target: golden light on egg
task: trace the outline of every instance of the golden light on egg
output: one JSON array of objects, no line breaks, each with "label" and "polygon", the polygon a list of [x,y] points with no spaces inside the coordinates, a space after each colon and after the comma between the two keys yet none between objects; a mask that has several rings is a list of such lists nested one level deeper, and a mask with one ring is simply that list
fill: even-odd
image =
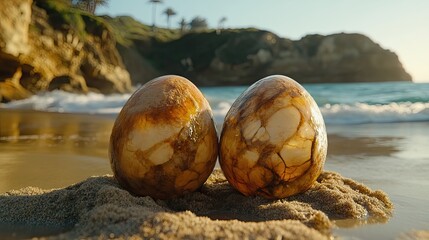
[{"label": "golden light on egg", "polygon": [[287,197],[307,190],[316,180],[322,171],[327,151],[327,136],[324,121],[316,102],[302,86],[292,79],[281,75],[273,75],[260,80],[252,85],[241,95],[236,100],[227,114],[224,122],[220,140],[220,165],[229,183],[236,189],[247,196],[257,195],[273,199]]},{"label": "golden light on egg", "polygon": [[144,196],[149,196],[160,199],[174,198],[196,190],[204,183],[213,170],[218,155],[218,141],[211,109],[207,101],[199,90],[188,80],[180,76],[169,75],[152,80],[141,87],[132,95],[118,115],[112,130],[109,149],[111,166],[115,177],[121,186],[137,195]]}]

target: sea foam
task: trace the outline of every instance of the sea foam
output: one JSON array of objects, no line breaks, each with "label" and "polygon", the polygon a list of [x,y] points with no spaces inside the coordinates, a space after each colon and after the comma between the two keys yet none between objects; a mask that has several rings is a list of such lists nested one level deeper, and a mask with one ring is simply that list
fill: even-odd
[{"label": "sea foam", "polygon": [[395,102],[387,104],[378,104],[372,105],[364,103],[346,104],[325,104],[321,109],[322,114],[327,124],[352,124],[375,123],[411,122],[420,121],[429,121],[429,103],[415,102],[416,103],[406,102],[402,102],[398,103]]},{"label": "sea foam", "polygon": [[[429,102],[393,102],[384,104],[357,103],[339,103],[334,104],[328,103],[321,105],[320,108],[326,124],[352,124],[375,123],[409,122],[420,121],[429,121]],[[44,111],[78,113],[117,115],[122,107],[132,94],[119,94],[105,95],[97,93],[79,94],[69,93],[57,90],[57,91],[41,93],[33,96],[27,99],[15,101],[2,105],[3,108],[20,109],[28,109]],[[212,108],[214,118],[217,124],[222,124],[224,118],[235,99],[234,98],[224,99],[205,93],[208,100]]]},{"label": "sea foam", "polygon": [[4,105],[5,108],[20,109],[30,109],[43,111],[60,112],[80,113],[101,114],[117,114],[131,95],[132,94],[121,94],[105,95],[98,93],[78,94],[55,90],[56,91],[40,93],[24,100],[13,101]]}]

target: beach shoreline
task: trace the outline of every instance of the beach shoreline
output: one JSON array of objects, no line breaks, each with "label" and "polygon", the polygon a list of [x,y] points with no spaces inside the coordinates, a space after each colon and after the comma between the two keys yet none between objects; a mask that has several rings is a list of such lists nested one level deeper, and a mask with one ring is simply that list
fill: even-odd
[{"label": "beach shoreline", "polygon": [[[338,172],[343,176],[364,184],[371,188],[385,191],[393,203],[394,208],[392,217],[383,219],[365,217],[347,218],[340,220],[330,217],[334,228],[329,228],[332,235],[342,237],[390,239],[400,236],[414,229],[423,230],[427,229],[428,218],[424,209],[426,205],[425,197],[428,192],[425,187],[429,185],[425,171],[428,167],[426,151],[423,142],[429,128],[429,122],[414,123],[337,125],[327,125],[329,146],[328,155],[325,170]],[[0,153],[1,177],[0,192],[4,198],[6,192],[13,192],[23,194],[35,193],[60,192],[87,181],[88,177],[112,174],[107,155],[107,147],[114,117],[103,115],[56,113],[22,110],[0,109]],[[27,237],[57,234],[76,227],[73,224],[56,228],[33,228],[40,225],[8,224],[2,221],[0,232],[6,234],[5,230],[15,225],[17,233],[25,233],[26,229],[30,229]],[[199,217],[195,210],[177,218],[179,222],[189,218],[193,219]],[[205,214],[225,219],[225,212],[220,211]],[[196,193],[199,204],[210,205],[202,201],[204,194]],[[186,208],[168,208],[168,211],[179,211],[181,215]],[[204,223],[213,226],[210,218],[205,218]],[[185,202],[193,197],[183,197]],[[243,221],[250,217],[242,215]],[[403,178],[394,178],[401,174]],[[57,190],[41,190],[53,188]],[[58,206],[64,202],[56,202]],[[30,186],[35,187],[23,189]],[[9,231],[9,236],[13,237]]]}]

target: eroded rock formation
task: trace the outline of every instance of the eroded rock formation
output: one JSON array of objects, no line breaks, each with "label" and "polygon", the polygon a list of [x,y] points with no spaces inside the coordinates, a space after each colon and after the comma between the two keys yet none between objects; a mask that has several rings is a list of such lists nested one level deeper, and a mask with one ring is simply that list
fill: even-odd
[{"label": "eroded rock formation", "polygon": [[177,40],[161,43],[154,48],[148,55],[149,59],[159,65],[161,69],[186,76],[200,85],[250,85],[258,79],[269,75],[280,74],[291,77],[302,83],[343,82],[411,81],[411,77],[404,69],[396,54],[381,47],[366,36],[359,34],[348,34],[342,33],[325,36],[319,35],[308,35],[297,41],[281,38],[270,32],[253,29],[244,29],[240,30],[227,30],[218,35],[214,32],[198,33],[190,33]]},{"label": "eroded rock formation", "polygon": [[[19,0],[15,1],[0,1],[0,97],[3,102],[27,97],[33,93],[46,90],[61,89],[69,91],[86,92],[92,89],[103,93],[122,92],[130,91],[131,87],[130,75],[123,65],[122,60],[116,49],[115,39],[110,31],[101,22],[97,22],[97,18],[79,13],[77,9],[56,9],[46,1]],[[84,31],[78,33],[79,28],[68,25],[66,19],[71,16],[75,18],[77,23],[81,24]]]}]

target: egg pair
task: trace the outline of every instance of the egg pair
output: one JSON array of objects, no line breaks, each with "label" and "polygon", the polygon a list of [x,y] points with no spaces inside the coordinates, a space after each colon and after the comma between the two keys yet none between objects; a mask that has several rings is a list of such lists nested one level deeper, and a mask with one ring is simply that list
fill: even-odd
[{"label": "egg pair", "polygon": [[163,199],[174,198],[196,190],[203,185],[213,170],[218,156],[224,175],[232,186],[246,196],[257,195],[274,199],[287,197],[305,191],[314,183],[321,172],[326,158],[327,142],[325,126],[318,106],[306,90],[296,82],[288,77],[277,75],[264,78],[253,84],[234,102],[225,118],[219,145],[211,109],[208,102],[194,84],[180,76],[169,75],[157,78],[140,87],[129,99],[119,114],[112,129],[109,149],[110,161],[114,175],[121,186],[137,195]]}]

